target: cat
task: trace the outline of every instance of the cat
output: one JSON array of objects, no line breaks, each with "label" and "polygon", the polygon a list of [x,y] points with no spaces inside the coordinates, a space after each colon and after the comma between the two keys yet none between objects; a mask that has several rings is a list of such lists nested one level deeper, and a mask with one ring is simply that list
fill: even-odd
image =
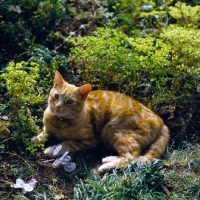
[{"label": "cat", "polygon": [[50,92],[48,102],[48,106],[44,112],[43,121],[44,126],[42,133],[32,138],[32,143],[43,143],[47,140],[49,136],[56,136],[62,143],[62,148],[55,156],[53,152],[60,144],[48,147],[44,152],[45,155],[53,158],[63,154],[65,151],[74,152],[84,149],[89,149],[95,147],[102,142],[105,146],[113,148],[118,154],[118,156],[109,156],[102,159],[103,164],[98,168],[98,172],[103,173],[107,171],[118,167],[121,168],[126,167],[128,163],[136,161],[140,157],[140,162],[151,162],[152,158],[160,159],[168,144],[170,138],[169,129],[163,122],[163,120],[152,111],[143,105],[127,95],[112,91],[105,91],[101,90],[91,91],[91,85],[87,84],[77,87],[66,82],[58,71],[56,71],[55,76],[54,85]]}]

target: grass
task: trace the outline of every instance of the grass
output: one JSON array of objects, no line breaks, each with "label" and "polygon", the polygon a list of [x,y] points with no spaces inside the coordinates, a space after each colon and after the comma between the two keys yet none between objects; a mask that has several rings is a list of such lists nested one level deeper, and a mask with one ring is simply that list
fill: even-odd
[{"label": "grass", "polygon": [[114,169],[111,174],[107,173],[102,177],[97,176],[99,175],[94,175],[89,179],[80,182],[75,188],[75,200],[84,199],[96,199],[100,200],[107,199],[111,200],[132,199],[167,199],[167,196],[162,193],[160,193],[162,184],[164,184],[163,174],[160,170],[161,166],[153,162],[152,164],[140,166],[136,165],[131,165],[125,170],[121,170],[118,172]]},{"label": "grass", "polygon": [[179,149],[176,150],[170,149],[166,152],[164,161],[158,164],[154,162],[150,165],[139,167],[136,165],[132,165],[124,171],[118,172],[115,169],[111,174],[106,174],[102,177],[94,175],[87,179],[79,182],[76,186],[74,191],[76,200],[80,199],[84,199],[89,200],[89,199],[108,200],[106,199],[112,200],[147,199],[167,199],[186,200],[191,199],[195,200],[200,199],[200,157],[199,153],[200,147],[198,144],[194,145],[184,142]]},{"label": "grass", "polygon": [[[111,172],[101,176],[95,172],[101,159],[96,157],[95,151],[83,151],[72,155],[72,160],[77,163],[77,168],[71,173],[66,173],[62,167],[53,169],[51,165],[51,161],[44,164],[44,157],[42,153],[37,153],[36,158],[23,152],[19,153],[7,152],[2,145],[0,153],[1,160],[0,167],[0,199],[7,200],[13,199],[20,200],[63,200],[67,199],[84,200],[144,200],[148,199],[157,200],[165,200],[169,199],[176,200],[186,200],[190,199],[195,200],[200,199],[200,154],[200,145],[197,144],[193,145],[189,143],[183,142],[178,149],[169,148],[165,154],[163,161],[157,163],[153,162],[151,165],[139,166],[135,164],[130,164],[128,168],[124,170],[116,169]],[[32,192],[22,195],[20,189],[11,188],[11,186],[19,176],[27,182],[33,177],[38,181],[35,188]]]},{"label": "grass", "polygon": [[193,145],[189,143],[184,142],[181,148],[174,150],[172,149],[167,152],[165,164],[166,164],[166,169],[165,173],[166,181],[173,189],[173,193],[174,199],[181,200],[186,200],[191,199],[195,200],[200,199],[200,153],[199,155],[200,149],[200,145],[198,144]]}]

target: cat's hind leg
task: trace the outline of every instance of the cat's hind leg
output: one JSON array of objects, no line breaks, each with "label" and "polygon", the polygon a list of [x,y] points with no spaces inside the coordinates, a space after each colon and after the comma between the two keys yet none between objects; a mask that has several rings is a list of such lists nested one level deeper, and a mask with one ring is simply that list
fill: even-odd
[{"label": "cat's hind leg", "polygon": [[105,158],[102,159],[102,163],[103,163],[98,169],[97,171],[100,173],[106,173],[104,172],[109,171],[115,168],[123,168],[127,167],[130,162],[133,162],[137,160],[138,156],[138,154],[134,156],[128,153],[126,154],[128,155],[114,156],[109,156]]},{"label": "cat's hind leg", "polygon": [[102,163],[107,163],[112,161],[117,158],[119,157],[117,156],[109,156],[107,157],[102,159]]},{"label": "cat's hind leg", "polygon": [[125,158],[117,156],[110,156],[108,157],[107,157],[102,160],[103,164],[99,167],[97,171],[100,173],[105,173],[105,172],[115,168],[118,167],[124,167],[128,164]]},{"label": "cat's hind leg", "polygon": [[112,145],[115,150],[117,151],[119,156],[110,156],[102,159],[103,164],[98,168],[98,172],[100,173],[104,173],[109,170],[116,168],[123,168],[127,166],[131,162],[135,162],[141,154],[141,150],[140,146],[136,140],[132,137],[130,137],[130,134],[132,133],[123,133],[123,135],[120,133],[116,133],[109,139],[112,141]]}]

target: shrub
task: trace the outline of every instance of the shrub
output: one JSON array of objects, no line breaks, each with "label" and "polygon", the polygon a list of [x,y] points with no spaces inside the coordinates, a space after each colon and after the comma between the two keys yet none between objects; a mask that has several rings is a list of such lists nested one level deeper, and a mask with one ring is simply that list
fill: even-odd
[{"label": "shrub", "polygon": [[[10,100],[8,104],[9,110],[9,119],[11,136],[16,144],[20,144],[24,145],[29,148],[29,150],[33,153],[38,147],[42,147],[44,145],[34,145],[30,144],[30,139],[33,134],[37,134],[40,130],[37,124],[37,120],[38,121],[37,117],[32,116],[30,107],[38,104],[44,101],[44,94],[40,91],[42,91],[39,84],[40,77],[38,71],[39,73],[39,64],[32,62],[28,63],[23,61],[19,63],[10,62],[7,67],[7,71],[0,76],[2,78],[6,80],[6,86],[10,96]],[[1,139],[4,136],[0,135]]]},{"label": "shrub", "polygon": [[[66,68],[67,66],[67,59],[65,55],[61,54],[60,54],[53,56],[51,51],[43,46],[38,46],[32,48],[27,52],[29,57],[30,57],[28,61],[31,62],[37,63],[40,66],[39,69],[38,73],[40,78],[38,79],[38,83],[40,87],[40,92],[41,92],[45,95],[47,95],[49,92],[53,83],[53,78],[55,74],[55,72],[58,68],[61,69],[61,70]],[[48,85],[50,87],[45,87]]]},{"label": "shrub", "polygon": [[5,1],[2,1],[0,5],[1,21],[1,37],[5,39],[0,42],[3,44],[6,51],[9,51],[9,53],[15,55],[15,59],[20,53],[26,52],[29,48],[33,47],[37,43],[41,43],[39,44],[45,45],[46,41],[46,38],[49,33],[49,27],[55,27],[57,23],[59,23],[66,15],[68,9],[67,5],[67,1],[63,0],[49,0],[45,1],[35,0],[9,0]]},{"label": "shrub", "polygon": [[129,0],[116,0],[114,5],[113,1],[108,1],[108,5],[111,4],[113,9],[114,9],[115,13],[114,17],[110,20],[110,27],[114,27],[113,28],[117,27],[129,35],[133,34],[137,35],[140,31],[144,29],[148,29],[149,33],[149,34],[153,35],[162,27],[168,25],[169,19],[168,11],[169,7],[169,6],[173,1],[174,0],[163,1],[147,0],[143,1]]},{"label": "shrub", "polygon": [[8,90],[12,95],[12,99],[11,99],[16,107],[17,108],[13,107],[14,111],[15,110],[20,106],[23,101],[25,101],[31,105],[38,103],[42,101],[43,97],[42,98],[37,90],[38,89],[36,83],[38,82],[36,81],[39,77],[39,73],[38,75],[39,70],[39,66],[37,63],[33,63],[33,62],[29,63],[22,61],[22,62],[15,64],[14,62],[10,62],[8,66],[7,67],[7,73],[2,74],[1,77],[5,79],[6,81],[6,85]]},{"label": "shrub", "polygon": [[81,74],[86,81],[94,84],[98,84],[99,88],[110,89],[115,89],[129,94],[138,98],[143,98],[145,96],[151,104],[156,104],[165,101],[166,103],[170,101],[172,102],[181,100],[181,98],[187,96],[196,92],[199,84],[199,64],[200,56],[199,52],[200,34],[199,30],[193,29],[189,29],[177,26],[170,26],[163,29],[158,38],[151,37],[141,38],[137,37],[133,38],[127,36],[122,32],[112,29],[98,28],[94,34],[94,36],[89,36],[71,41],[74,43],[75,47],[71,49],[72,54],[70,58],[79,69]]},{"label": "shrub", "polygon": [[[106,85],[109,87],[109,85],[116,84],[121,85],[122,80],[126,79],[130,72],[130,70],[124,70],[128,64],[129,66],[132,60],[131,57],[127,55],[131,53],[131,48],[127,48],[129,44],[128,43],[128,37],[123,33],[116,30],[99,28],[95,31],[95,36],[90,36],[82,38],[79,38],[76,44],[74,39],[73,41],[76,47],[71,50],[72,54],[71,58],[75,63],[80,70],[83,64],[86,67],[84,71],[83,76],[84,80],[92,83],[99,84],[99,88]],[[120,78],[121,82],[118,82]],[[126,59],[123,57],[126,56]]]},{"label": "shrub", "polygon": [[193,6],[187,6],[186,4],[179,1],[175,5],[175,7],[170,7],[170,11],[169,12],[170,15],[177,20],[177,24],[182,25],[180,26],[190,27],[194,28],[199,26],[200,16],[200,6],[196,6],[192,7]]},{"label": "shrub", "polygon": [[200,42],[200,31],[197,29],[190,28],[192,29],[172,25],[163,30],[160,37],[170,49],[169,54],[170,65],[167,69],[172,70],[168,72],[171,77],[172,75],[171,87],[169,88],[173,93],[181,98],[181,96],[190,96],[198,91],[198,87],[200,83],[199,81],[200,67],[200,52],[199,48]]}]

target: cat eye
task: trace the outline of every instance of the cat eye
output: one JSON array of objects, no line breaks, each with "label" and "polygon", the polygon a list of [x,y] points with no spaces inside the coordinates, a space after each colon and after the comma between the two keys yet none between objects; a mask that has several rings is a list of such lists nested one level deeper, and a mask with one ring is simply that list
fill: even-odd
[{"label": "cat eye", "polygon": [[55,99],[59,99],[59,94],[55,93],[57,94],[54,95]]},{"label": "cat eye", "polygon": [[74,102],[74,100],[70,99],[69,99],[65,102],[68,104],[73,104]]}]

